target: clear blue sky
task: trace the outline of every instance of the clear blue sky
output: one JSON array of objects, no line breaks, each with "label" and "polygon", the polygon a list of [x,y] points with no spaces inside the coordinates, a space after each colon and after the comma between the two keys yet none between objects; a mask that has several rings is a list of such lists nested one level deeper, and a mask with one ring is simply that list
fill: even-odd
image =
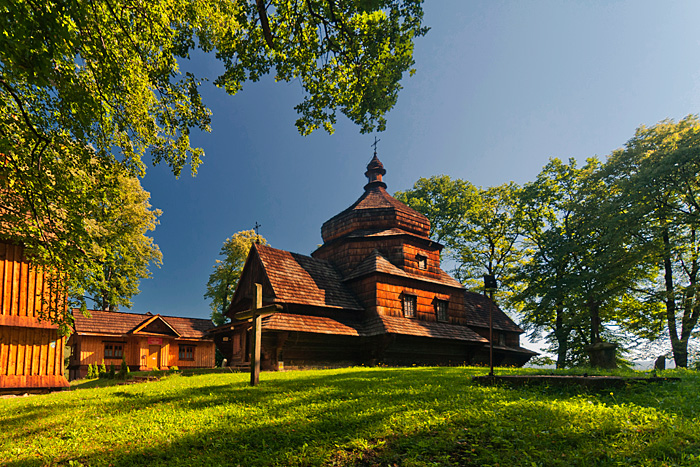
[{"label": "clear blue sky", "polygon": [[[418,178],[444,174],[486,187],[513,181],[521,184],[532,180],[551,157],[584,159],[596,155],[602,158],[631,138],[636,127],[669,118],[677,120],[700,109],[700,1],[612,1],[498,1],[428,0],[425,4],[425,23],[432,30],[415,44],[416,75],[404,79],[398,104],[388,116],[388,129],[379,135],[378,155],[388,172],[385,178],[389,192],[410,188]],[[206,156],[196,178],[185,174],[177,181],[165,167],[150,168],[143,182],[154,206],[164,211],[154,236],[163,253],[163,266],[141,284],[141,294],[134,298],[133,311],[206,318],[211,311],[202,293],[223,241],[236,232],[253,228],[256,221],[262,225],[260,232],[273,247],[309,255],[321,242],[320,230],[322,223],[354,202],[363,193],[365,167],[372,155],[373,135],[360,135],[358,128],[342,118],[332,137],[320,131],[306,138],[296,133],[294,105],[303,100],[299,83],[275,83],[270,76],[257,83],[249,83],[238,96],[230,96],[212,86],[205,87],[205,100],[213,111],[212,133],[194,134],[194,144],[204,148]],[[213,58],[194,60],[189,66],[199,73],[214,77],[220,68]]]}]

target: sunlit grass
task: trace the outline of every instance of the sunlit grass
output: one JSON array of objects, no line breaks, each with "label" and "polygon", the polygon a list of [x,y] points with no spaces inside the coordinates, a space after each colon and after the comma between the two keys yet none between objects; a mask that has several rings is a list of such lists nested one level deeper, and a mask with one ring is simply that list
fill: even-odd
[{"label": "sunlit grass", "polygon": [[280,465],[387,465],[416,466],[443,465],[560,466],[581,465],[699,465],[700,461],[700,376],[696,372],[668,370],[663,376],[681,376],[682,382],[631,385],[627,388],[595,392],[579,388],[530,387],[526,388],[487,387],[472,383],[470,377],[488,371],[480,368],[356,368],[352,369],[263,373],[258,388],[248,387],[249,374],[216,374],[187,377],[171,375],[158,382],[77,390],[47,395],[0,400],[0,465]]}]

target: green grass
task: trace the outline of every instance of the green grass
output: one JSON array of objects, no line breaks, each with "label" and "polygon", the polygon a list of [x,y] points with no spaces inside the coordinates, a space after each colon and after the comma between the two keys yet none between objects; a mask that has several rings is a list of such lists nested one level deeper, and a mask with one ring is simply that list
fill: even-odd
[{"label": "green grass", "polygon": [[[249,374],[170,375],[158,382],[96,388],[77,386],[73,390],[50,395],[0,399],[0,464],[11,466],[57,465],[179,465],[380,466],[494,465],[507,466],[700,465],[700,376],[697,372],[668,370],[662,376],[680,376],[683,381],[660,384],[635,384],[623,389],[594,393],[578,388],[529,387],[525,388],[487,387],[471,383],[471,376],[488,372],[482,368],[371,368],[263,373],[258,388],[248,387]],[[509,370],[497,369],[499,374],[535,370]]]}]

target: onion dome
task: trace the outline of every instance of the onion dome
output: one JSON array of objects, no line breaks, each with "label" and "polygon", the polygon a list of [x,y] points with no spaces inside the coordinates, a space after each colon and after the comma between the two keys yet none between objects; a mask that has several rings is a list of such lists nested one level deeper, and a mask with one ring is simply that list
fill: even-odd
[{"label": "onion dome", "polygon": [[348,208],[327,221],[322,225],[322,236],[324,243],[360,231],[369,231],[373,232],[396,229],[428,239],[430,231],[430,223],[427,217],[397,200],[387,193],[385,184],[381,178],[387,173],[383,165],[375,154],[368,165],[365,174],[369,182],[364,186],[365,192],[355,203]]}]

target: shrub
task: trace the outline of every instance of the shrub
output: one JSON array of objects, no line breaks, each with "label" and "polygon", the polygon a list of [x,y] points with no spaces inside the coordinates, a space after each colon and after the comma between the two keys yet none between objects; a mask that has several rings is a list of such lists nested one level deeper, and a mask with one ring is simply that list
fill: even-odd
[{"label": "shrub", "polygon": [[112,364],[111,362],[110,367],[108,374],[108,378],[110,379],[114,379],[115,377],[115,369],[113,363]]},{"label": "shrub", "polygon": [[122,359],[120,369],[117,375],[118,378],[123,380],[127,379],[127,376],[129,372],[129,368],[124,359]]},{"label": "shrub", "polygon": [[96,364],[92,364],[92,363],[88,365],[88,371],[86,377],[88,379],[93,379],[97,378]]},{"label": "shrub", "polygon": [[107,369],[104,360],[102,360],[102,364],[99,366],[98,375],[99,378],[105,378],[107,375]]}]

